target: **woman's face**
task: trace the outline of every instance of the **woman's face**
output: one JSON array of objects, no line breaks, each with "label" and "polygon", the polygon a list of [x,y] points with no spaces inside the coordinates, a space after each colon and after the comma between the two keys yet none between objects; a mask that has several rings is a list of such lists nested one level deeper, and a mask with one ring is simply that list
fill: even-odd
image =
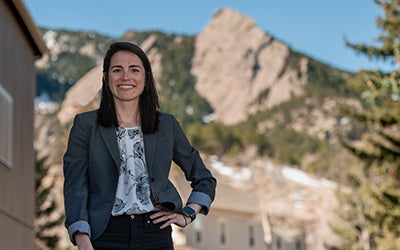
[{"label": "woman's face", "polygon": [[144,89],[145,83],[145,70],[142,62],[140,58],[135,54],[131,52],[127,51],[119,51],[114,54],[111,58],[110,62],[109,75],[109,85],[111,92],[114,97],[115,102],[126,102],[139,101],[139,97],[142,93]]}]

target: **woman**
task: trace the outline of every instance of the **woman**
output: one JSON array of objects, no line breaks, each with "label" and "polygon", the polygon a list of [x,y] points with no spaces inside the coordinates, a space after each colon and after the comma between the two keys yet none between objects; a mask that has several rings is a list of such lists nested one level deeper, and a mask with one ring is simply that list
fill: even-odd
[{"label": "woman", "polygon": [[[64,156],[64,197],[66,217],[66,225],[72,242],[82,249],[173,249],[171,224],[185,227],[193,221],[198,213],[207,214],[215,196],[216,180],[205,166],[196,149],[192,147],[173,115],[159,111],[159,101],[150,63],[145,53],[137,46],[128,42],[116,42],[110,45],[103,62],[102,96],[99,109],[76,115],[70,134],[67,150]],[[176,163],[183,171],[187,180],[191,182],[192,191],[184,207],[178,192],[168,178],[172,161]]]}]

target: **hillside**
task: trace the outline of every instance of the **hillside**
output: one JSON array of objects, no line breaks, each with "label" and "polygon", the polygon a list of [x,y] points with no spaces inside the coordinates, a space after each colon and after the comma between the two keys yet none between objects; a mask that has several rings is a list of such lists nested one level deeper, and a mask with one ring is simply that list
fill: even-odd
[{"label": "hillside", "polygon": [[99,90],[101,85],[101,60],[109,43],[114,40],[127,40],[140,44],[149,56],[159,89],[162,110],[173,113],[182,124],[193,144],[207,156],[215,155],[234,166],[250,168],[259,160],[267,160],[279,165],[290,165],[321,177],[340,182],[348,166],[354,160],[335,141],[335,131],[345,123],[337,107],[337,103],[351,103],[354,93],[346,84],[353,74],[336,69],[292,49],[284,43],[258,28],[254,20],[231,9],[218,10],[210,22],[198,36],[184,36],[153,31],[143,32],[128,31],[119,38],[113,38],[91,32],[74,32],[63,30],[42,30],[51,53],[37,63],[38,73],[38,95],[47,93],[60,104],[60,108],[55,114],[43,114],[37,113],[35,127],[36,136],[35,145],[40,157],[48,157],[53,168],[52,173],[60,188],[61,177],[61,160],[72,119],[76,113],[97,107]]},{"label": "hillside", "polygon": [[[311,147],[321,149],[323,143],[332,138],[339,119],[335,104],[342,98],[351,97],[351,92],[345,84],[351,73],[338,70],[297,52],[259,28],[253,20],[231,9],[226,9],[217,12],[204,30],[196,37],[165,34],[156,31],[139,33],[129,30],[120,38],[113,38],[90,32],[73,32],[62,30],[43,30],[45,39],[51,51],[49,55],[38,62],[38,95],[47,92],[57,101],[62,102],[65,98],[65,92],[87,73],[101,63],[101,59],[108,44],[113,40],[130,40],[146,47],[154,69],[161,97],[162,109],[175,114],[185,128],[210,121],[223,126],[236,127],[241,126],[265,136],[262,152],[289,164],[304,165],[298,157],[291,159],[279,152],[287,151],[283,141],[278,144],[267,139],[278,133],[286,133],[273,130],[289,130],[302,141],[309,141],[311,145],[306,145],[299,154],[309,153]],[[222,145],[218,151],[214,148],[208,149],[222,155],[233,150],[229,145]],[[247,144],[254,144],[254,140],[239,138],[239,151],[245,149]],[[244,137],[233,130],[225,136]],[[208,151],[204,143],[199,143],[201,148]],[[280,156],[274,157],[272,152],[278,152]],[[75,94],[75,99],[81,99]]]}]

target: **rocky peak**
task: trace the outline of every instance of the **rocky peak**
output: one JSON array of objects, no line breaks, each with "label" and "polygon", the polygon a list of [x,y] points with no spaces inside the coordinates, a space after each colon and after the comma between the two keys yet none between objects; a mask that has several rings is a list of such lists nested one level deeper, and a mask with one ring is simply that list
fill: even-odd
[{"label": "rocky peak", "polygon": [[307,81],[307,59],[301,59],[298,68],[289,67],[288,63],[291,55],[291,50],[284,44],[274,39],[258,27],[254,20],[232,9],[228,8],[216,12],[209,24],[196,38],[195,53],[193,60],[192,73],[197,79],[195,89],[210,103],[214,110],[213,118],[228,125],[237,123],[244,120],[251,114],[257,111],[266,109],[289,100],[292,96],[302,94],[303,88]]}]

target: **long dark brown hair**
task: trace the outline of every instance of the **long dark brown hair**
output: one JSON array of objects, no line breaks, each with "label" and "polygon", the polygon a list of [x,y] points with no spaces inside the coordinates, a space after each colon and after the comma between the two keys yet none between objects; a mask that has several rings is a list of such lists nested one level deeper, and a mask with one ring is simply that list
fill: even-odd
[{"label": "long dark brown hair", "polygon": [[113,95],[112,94],[108,83],[109,79],[108,70],[109,72],[111,58],[116,53],[120,51],[128,51],[133,53],[141,59],[145,70],[145,86],[143,92],[139,98],[139,109],[141,120],[141,129],[144,134],[148,134],[155,133],[157,129],[159,121],[158,117],[159,115],[159,99],[149,59],[143,50],[138,46],[130,42],[113,42],[110,46],[104,58],[103,67],[102,93],[101,97],[100,106],[97,113],[98,115],[98,123],[106,127],[119,126],[116,113]]}]

